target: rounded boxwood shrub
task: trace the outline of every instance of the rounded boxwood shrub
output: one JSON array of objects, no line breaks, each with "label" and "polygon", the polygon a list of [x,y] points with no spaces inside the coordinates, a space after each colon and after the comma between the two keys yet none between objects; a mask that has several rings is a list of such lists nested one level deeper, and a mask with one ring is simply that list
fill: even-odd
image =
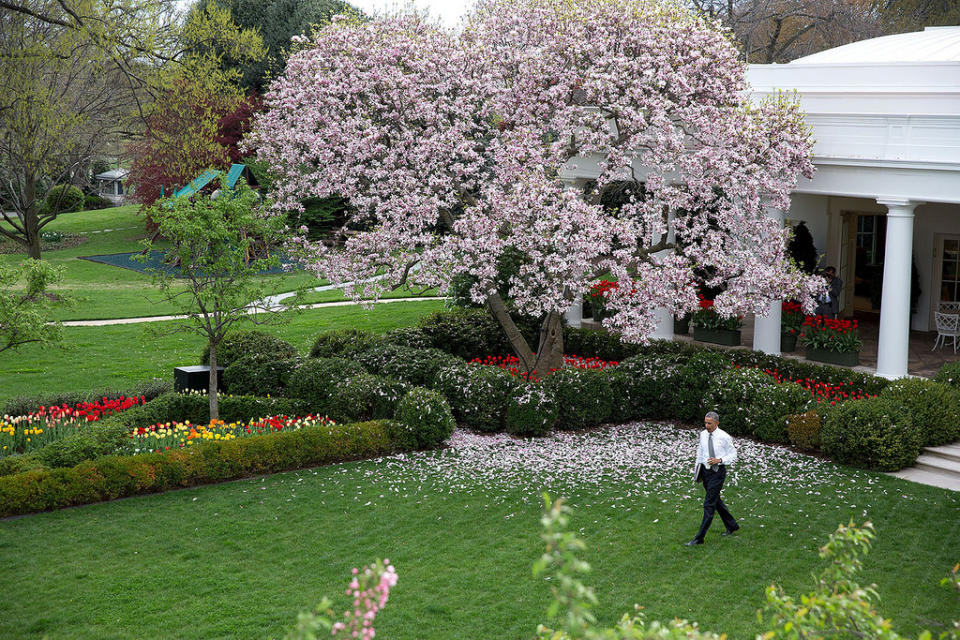
[{"label": "rounded boxwood shrub", "polygon": [[507,432],[517,436],[536,437],[544,435],[555,423],[559,414],[559,408],[554,395],[550,389],[542,384],[528,383],[518,387],[508,396],[505,417],[505,428]]},{"label": "rounded boxwood shrub", "polygon": [[43,210],[44,213],[56,213],[75,212],[83,209],[84,201],[84,195],[81,189],[73,185],[61,184],[53,187],[48,191],[44,199]]},{"label": "rounded boxwood shrub", "polygon": [[[733,369],[730,360],[725,354],[703,350],[695,353],[683,364],[679,373],[679,383],[673,391],[673,401],[676,407],[676,418],[687,421],[700,421],[705,413],[715,408],[708,406],[708,400],[705,396],[710,383],[724,372]],[[726,426],[721,427],[726,430]]]},{"label": "rounded boxwood shrub", "polygon": [[832,407],[827,413],[820,434],[823,451],[835,461],[881,471],[895,471],[912,465],[920,453],[921,443],[921,434],[912,424],[908,410],[888,397],[876,397],[842,403]]},{"label": "rounded boxwood shrub", "polygon": [[340,357],[351,358],[360,352],[380,342],[381,338],[378,334],[368,331],[356,329],[340,329],[322,333],[315,340],[309,355],[314,358],[327,358]]},{"label": "rounded boxwood shrub", "polygon": [[347,422],[364,421],[372,419],[389,419],[395,415],[398,404],[410,387],[401,381],[368,373],[363,373],[344,379],[335,385],[327,402],[328,410],[326,415],[339,422]]},{"label": "rounded boxwood shrub", "polygon": [[[481,309],[456,308],[435,313],[421,319],[417,327],[430,341],[432,346],[469,361],[475,358],[483,358],[490,355],[504,355],[513,352],[502,326],[486,311]],[[513,316],[513,320],[528,344],[538,345],[540,324],[532,318]]]},{"label": "rounded boxwood shrub", "polygon": [[949,362],[943,365],[933,379],[934,381],[951,386],[956,389],[960,390],[960,361],[956,362]]},{"label": "rounded boxwood shrub", "polygon": [[777,384],[772,378],[758,369],[748,368],[736,368],[723,371],[709,383],[706,399],[706,406],[720,414],[720,427],[732,435],[752,435],[747,419],[762,389]]},{"label": "rounded boxwood shrub", "polygon": [[460,361],[459,358],[438,349],[421,349],[386,343],[379,343],[357,354],[355,360],[370,372],[402,380],[413,385],[432,387],[437,372],[440,367]]},{"label": "rounded boxwood shrub", "polygon": [[338,384],[347,379],[365,372],[361,365],[353,361],[341,358],[312,358],[303,361],[290,375],[286,390],[286,396],[304,401],[311,413],[324,414],[329,410],[329,401]]},{"label": "rounded boxwood shrub", "polygon": [[794,383],[785,382],[760,388],[754,397],[745,417],[746,432],[764,442],[786,444],[790,442],[788,431],[788,417],[803,413],[815,402],[809,391]]},{"label": "rounded boxwood shrub", "polygon": [[285,394],[287,384],[293,371],[298,367],[300,362],[297,357],[278,361],[273,355],[257,354],[251,354],[240,358],[230,363],[225,369],[223,375],[224,392],[240,395],[280,396]]},{"label": "rounded boxwood shrub", "polygon": [[913,426],[920,432],[923,446],[935,446],[953,442],[960,438],[960,392],[948,385],[920,378],[893,380],[880,395],[906,408],[909,412]]},{"label": "rounded boxwood shrub", "polygon": [[423,349],[432,348],[434,345],[428,336],[424,333],[422,329],[415,327],[403,327],[387,332],[383,338],[383,342],[412,348]]},{"label": "rounded boxwood shrub", "polygon": [[555,396],[558,406],[557,428],[565,430],[580,429],[599,425],[610,418],[613,407],[611,398],[612,392],[604,370],[567,368],[558,371],[546,379],[545,383]]},{"label": "rounded boxwood shrub", "polygon": [[[405,449],[415,448],[419,449],[436,447],[449,438],[455,427],[455,421],[449,404],[443,396],[435,391],[416,386],[406,393],[397,405],[394,421],[404,428],[396,436],[398,443]],[[402,441],[400,434],[404,434]]]},{"label": "rounded boxwood shrub", "polygon": [[446,365],[440,368],[435,378],[435,387],[449,402],[458,421],[473,429],[486,432],[495,432],[503,430],[506,410],[506,400],[520,382],[509,373],[497,367],[463,363]]},{"label": "rounded boxwood shrub", "polygon": [[[217,350],[217,365],[225,368],[234,361],[245,356],[258,355],[271,356],[278,360],[286,360],[296,357],[298,353],[295,347],[289,343],[268,333],[258,330],[239,331],[228,334],[221,342]],[[201,365],[209,365],[209,345],[205,345],[200,358]]]},{"label": "rounded boxwood shrub", "polygon": [[795,447],[803,451],[818,451],[821,446],[821,438],[822,420],[820,414],[815,410],[811,410],[802,414],[787,416],[787,430],[790,443]]},{"label": "rounded boxwood shrub", "polygon": [[113,207],[113,203],[107,199],[97,195],[92,194],[84,196],[83,209],[88,211],[92,210],[96,210]]}]

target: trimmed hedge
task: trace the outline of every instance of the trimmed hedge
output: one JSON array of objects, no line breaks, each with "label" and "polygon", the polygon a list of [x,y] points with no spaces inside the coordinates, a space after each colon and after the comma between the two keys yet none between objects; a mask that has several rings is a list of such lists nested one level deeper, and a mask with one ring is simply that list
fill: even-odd
[{"label": "trimmed hedge", "polygon": [[463,362],[459,358],[441,350],[433,348],[420,349],[389,343],[381,343],[370,347],[355,356],[356,361],[369,371],[379,375],[395,378],[412,385],[432,387],[438,370],[443,366]]},{"label": "trimmed hedge", "polygon": [[944,364],[933,379],[937,382],[948,385],[956,389],[960,390],[960,362],[949,362]]},{"label": "trimmed hedge", "polygon": [[[675,389],[673,401],[676,405],[676,416],[679,420],[700,422],[706,412],[716,407],[708,406],[708,400],[705,396],[711,382],[724,372],[733,369],[729,358],[718,352],[706,350],[693,353],[683,364],[679,373],[680,385]],[[722,427],[727,430],[726,426]]]},{"label": "trimmed hedge", "polygon": [[435,389],[446,397],[458,421],[473,429],[486,432],[503,431],[508,397],[521,382],[502,369],[494,367],[463,363],[447,365],[440,368],[435,379]]},{"label": "trimmed hedge", "polygon": [[813,452],[819,450],[821,446],[821,439],[822,419],[818,412],[813,409],[802,414],[787,416],[787,431],[790,442],[793,446],[803,451]]},{"label": "trimmed hedge", "polygon": [[718,413],[721,428],[732,435],[741,436],[753,435],[748,420],[760,394],[765,388],[775,386],[776,382],[771,377],[756,369],[735,368],[724,371],[710,382],[706,398],[707,406]]},{"label": "trimmed hedge", "polygon": [[132,456],[105,456],[67,468],[36,470],[0,477],[0,517],[4,517],[180,488],[305,467],[377,457],[393,453],[397,449],[384,422],[359,423],[317,426],[291,431],[225,441],[205,441],[189,448]]},{"label": "trimmed hedge", "polygon": [[604,370],[592,369],[585,370],[568,368],[558,371],[546,379],[544,383],[557,399],[558,409],[557,428],[564,430],[580,429],[599,425],[609,420],[613,409],[612,392]]},{"label": "trimmed hedge", "polygon": [[[505,355],[513,352],[503,330],[498,323],[486,310],[456,308],[451,310],[440,311],[421,319],[417,327],[430,341],[432,346],[469,361],[475,358],[483,358],[490,355]],[[528,343],[536,345],[539,338],[540,324],[533,319],[514,316],[514,321]]]},{"label": "trimmed hedge", "polygon": [[[268,333],[258,330],[239,331],[228,334],[221,342],[217,350],[217,365],[225,367],[242,357],[256,355],[270,356],[278,360],[284,360],[297,357],[298,353],[295,347],[289,343]],[[200,357],[200,364],[209,366],[209,345],[205,345]]]},{"label": "trimmed hedge", "polygon": [[621,362],[619,366],[609,370],[611,374],[611,385],[614,402],[613,417],[625,420],[636,419],[666,419],[675,417],[679,413],[681,392],[683,387],[682,364],[680,357],[675,354],[651,354],[633,356]]},{"label": "trimmed hedge", "polygon": [[554,394],[548,389],[536,384],[524,384],[515,389],[508,397],[505,415],[505,430],[514,435],[526,437],[535,437],[544,435],[555,423],[559,414],[559,407]]},{"label": "trimmed hedge", "polygon": [[913,426],[908,409],[885,397],[877,397],[860,400],[850,401],[835,406],[828,411],[820,434],[823,451],[835,461],[880,471],[894,471],[912,465],[919,455],[922,439],[920,431]]},{"label": "trimmed hedge", "polygon": [[946,384],[919,378],[894,380],[880,395],[906,408],[909,413],[914,427],[920,432],[923,446],[936,446],[953,442],[960,439],[960,391]]}]

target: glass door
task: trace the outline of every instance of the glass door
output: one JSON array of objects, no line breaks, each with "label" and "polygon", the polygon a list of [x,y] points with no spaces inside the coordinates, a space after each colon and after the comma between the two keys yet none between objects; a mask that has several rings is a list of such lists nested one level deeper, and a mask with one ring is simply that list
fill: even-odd
[{"label": "glass door", "polygon": [[938,249],[939,263],[939,285],[938,308],[946,305],[953,306],[955,311],[960,301],[960,236],[941,236]]}]

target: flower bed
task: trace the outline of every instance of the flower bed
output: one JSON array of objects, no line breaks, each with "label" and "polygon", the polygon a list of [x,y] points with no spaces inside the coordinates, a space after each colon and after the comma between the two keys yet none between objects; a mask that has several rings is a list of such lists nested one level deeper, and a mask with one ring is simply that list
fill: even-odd
[{"label": "flower bed", "polygon": [[815,316],[807,316],[801,328],[800,338],[805,347],[820,350],[841,353],[851,353],[858,352],[862,346],[862,342],[859,337],[857,320],[833,319],[820,315]]},{"label": "flower bed", "polygon": [[0,456],[29,452],[80,430],[85,424],[98,421],[109,415],[120,412],[145,403],[145,398],[141,396],[111,399],[103,398],[94,402],[83,402],[70,406],[65,404],[60,406],[40,406],[35,412],[15,417],[4,415],[0,420]]},{"label": "flower bed", "polygon": [[725,317],[716,312],[713,300],[705,299],[702,295],[698,295],[699,299],[699,309],[692,316],[691,321],[695,328],[718,330],[737,331],[741,328],[742,320],[738,316]]},{"label": "flower bed", "polygon": [[[528,381],[535,381],[539,379],[535,371],[530,375],[520,370],[520,360],[515,356],[509,355],[507,356],[488,356],[484,359],[476,358],[470,361],[485,366],[496,366],[508,372],[512,375]],[[620,363],[616,361],[608,361],[595,357],[583,357],[575,355],[563,355],[565,367],[586,370],[614,368]],[[547,375],[555,373],[558,369],[551,369]]]},{"label": "flower bed", "polygon": [[[817,402],[827,402],[834,404],[851,400],[857,400],[877,397],[876,394],[869,394],[865,391],[855,387],[853,381],[837,384],[833,384],[809,378],[795,378],[782,374],[778,370],[762,369],[762,372],[775,379],[776,383],[789,382],[797,384],[808,390]],[[741,368],[736,363],[733,368]],[[749,367],[758,369],[760,367]]]},{"label": "flower bed", "polygon": [[227,423],[221,420],[214,420],[205,425],[182,421],[168,422],[135,428],[130,435],[133,443],[121,449],[121,453],[132,454],[156,452],[185,447],[207,440],[230,440],[242,437],[260,435],[282,431],[295,431],[306,427],[334,425],[336,422],[325,417],[310,415],[301,417],[274,416],[242,422]]}]

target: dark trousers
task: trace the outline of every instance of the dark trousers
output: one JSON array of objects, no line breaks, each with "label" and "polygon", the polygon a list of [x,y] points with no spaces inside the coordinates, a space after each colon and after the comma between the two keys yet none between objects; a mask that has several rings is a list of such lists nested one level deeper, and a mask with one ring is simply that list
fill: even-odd
[{"label": "dark trousers", "polygon": [[716,471],[711,471],[704,465],[702,472],[702,477],[705,490],[704,513],[700,528],[695,538],[702,542],[712,522],[715,512],[719,514],[728,531],[732,531],[739,528],[738,524],[721,499],[720,494],[726,475],[726,469],[725,465],[720,465]]}]

